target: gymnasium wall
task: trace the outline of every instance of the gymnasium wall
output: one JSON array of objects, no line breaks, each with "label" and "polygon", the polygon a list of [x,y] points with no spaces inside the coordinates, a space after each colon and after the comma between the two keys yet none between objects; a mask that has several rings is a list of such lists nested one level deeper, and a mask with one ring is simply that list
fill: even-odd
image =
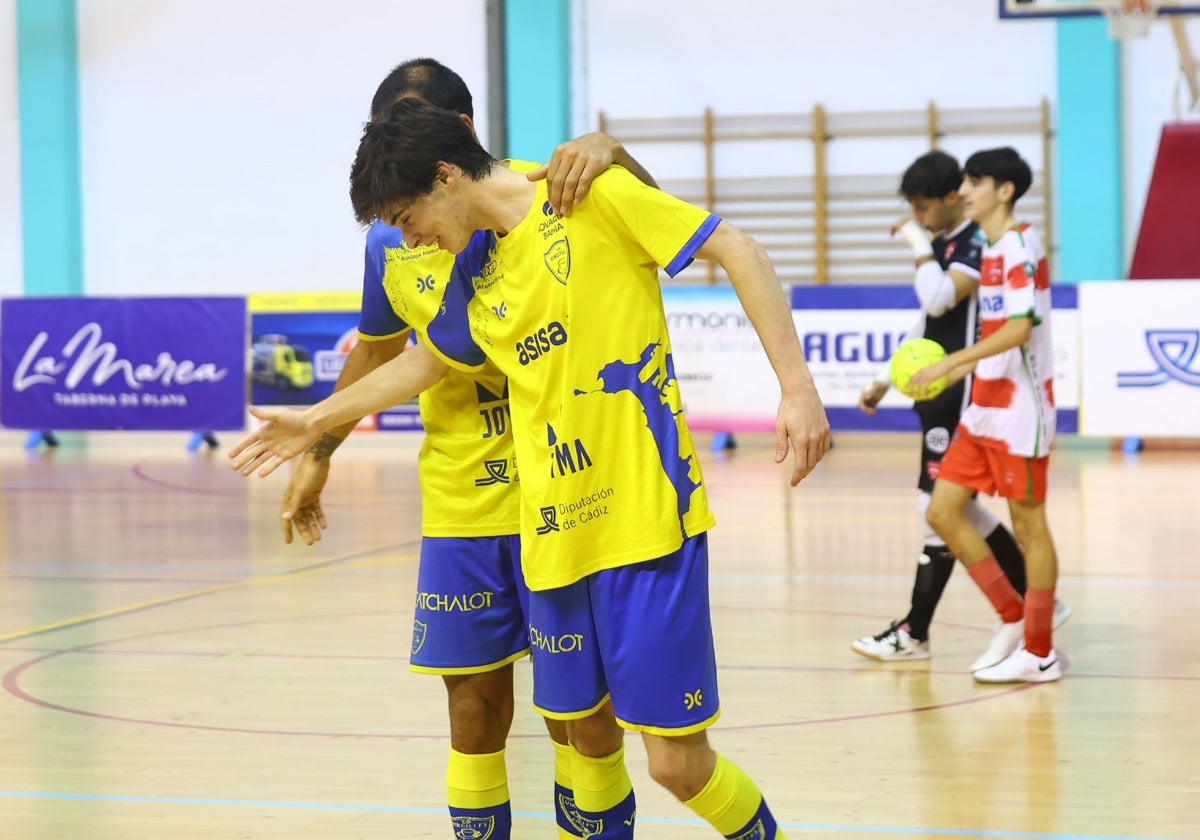
[{"label": "gymnasium wall", "polygon": [[20,295],[23,289],[22,274],[21,212],[19,178],[19,139],[17,95],[17,74],[15,15],[16,0],[0,0],[0,296]]},{"label": "gymnasium wall", "polygon": [[[708,0],[592,0],[587,4],[586,77],[582,86],[593,125],[599,109],[615,116],[696,116],[709,106],[719,115],[809,112],[817,102],[831,111],[923,109],[932,98],[941,107],[1036,106],[1044,96],[1053,104],[1056,82],[1054,22],[1015,26],[998,23],[994,3],[933,0],[857,0],[853,2],[742,0],[735,4]],[[828,162],[831,171],[897,174],[928,146],[917,137],[882,151],[879,142],[831,143]],[[989,55],[1021,54],[1021,72],[1004,74],[1001,82],[986,90],[966,69],[978,63],[979,43],[987,43]],[[732,176],[769,174],[774,161],[734,154],[718,163],[719,170]],[[653,171],[675,176],[671,170],[695,163],[660,147],[645,150]],[[978,148],[968,139],[947,149],[962,157]],[[1041,148],[1023,149],[1035,166],[1041,164]]]},{"label": "gymnasium wall", "polygon": [[444,0],[436,4],[384,3],[367,0],[205,0],[78,0],[84,265],[84,291],[91,295],[220,293],[304,289],[356,288],[361,282],[363,235],[353,220],[347,195],[348,171],[375,86],[397,62],[420,55],[437,56],[460,73],[473,91],[480,135],[487,137],[486,35],[482,1]]},{"label": "gymnasium wall", "polygon": [[[348,212],[345,177],[371,93],[386,71],[403,58],[424,54],[438,57],[462,73],[474,91],[481,136],[487,136],[484,0],[447,0],[435,5],[337,0],[306,1],[78,0],[84,269],[86,294],[209,293],[355,287],[363,239]],[[921,108],[931,99],[945,107],[1027,105],[1056,95],[1054,21],[998,22],[993,2],[859,0],[855,2],[744,0],[733,6],[710,0],[571,0],[576,14],[572,113],[576,131],[594,129],[599,109],[620,116],[697,114],[707,106],[725,115],[809,110],[818,101],[831,110]],[[1167,27],[1158,24],[1149,39],[1125,48],[1126,237],[1132,243],[1162,121],[1170,115],[1175,51]],[[20,192],[16,117],[15,0],[0,0],[0,295],[21,293]],[[830,168],[896,173],[921,148],[900,143],[881,156],[876,145],[846,143],[830,148]],[[730,175],[769,173],[780,159],[731,151],[717,165]],[[973,74],[983,44],[989,56],[1009,56],[1012,69],[985,94]],[[696,163],[687,157],[646,151],[646,164],[667,178]],[[961,141],[948,149],[962,156],[974,147]],[[1035,163],[1041,150],[1026,149]]]}]

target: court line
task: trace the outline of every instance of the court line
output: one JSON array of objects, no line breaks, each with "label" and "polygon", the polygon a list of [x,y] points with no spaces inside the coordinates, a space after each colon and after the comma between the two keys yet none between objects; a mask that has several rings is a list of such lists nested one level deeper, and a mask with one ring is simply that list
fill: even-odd
[{"label": "court line", "polygon": [[[0,790],[0,797],[71,801],[88,801],[263,808],[390,813],[421,815],[445,815],[445,808],[364,804],[163,796],[153,796]],[[1047,833],[985,829],[934,828],[909,826],[882,826],[780,822],[780,828],[791,831],[829,831],[885,834],[955,836],[998,838],[1020,838],[1024,840],[1185,840],[1180,838],[1146,836],[1068,833]],[[691,826],[708,826],[705,822],[695,818],[658,817],[638,814],[637,823]],[[554,821],[556,816],[552,813],[513,811],[513,817]]]},{"label": "court line", "polygon": [[76,627],[113,617],[125,615],[228,590],[278,581],[300,575],[326,571],[333,567],[352,568],[355,561],[363,561],[381,552],[397,550],[418,545],[420,540],[415,539],[400,543],[371,549],[301,567],[252,576],[247,578],[134,603],[92,613],[85,614],[26,629],[0,634],[0,644]]},{"label": "court line", "polygon": [[103,469],[87,470],[71,473],[54,473],[17,479],[0,483],[0,490],[13,490],[40,486],[78,479],[104,475],[108,475],[110,471]]}]

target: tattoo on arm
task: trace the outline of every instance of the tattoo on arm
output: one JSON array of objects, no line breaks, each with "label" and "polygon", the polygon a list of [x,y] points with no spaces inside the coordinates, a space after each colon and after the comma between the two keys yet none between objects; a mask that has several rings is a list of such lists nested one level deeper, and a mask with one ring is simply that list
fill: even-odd
[{"label": "tattoo on arm", "polygon": [[307,450],[319,461],[329,458],[338,447],[344,440],[344,438],[339,438],[326,433],[315,443]]}]

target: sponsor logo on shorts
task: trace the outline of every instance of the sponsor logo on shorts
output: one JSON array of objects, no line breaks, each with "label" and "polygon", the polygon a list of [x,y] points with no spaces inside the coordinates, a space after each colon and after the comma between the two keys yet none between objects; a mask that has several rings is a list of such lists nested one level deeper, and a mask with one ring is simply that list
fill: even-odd
[{"label": "sponsor logo on shorts", "polygon": [[551,654],[579,652],[583,646],[584,635],[580,633],[568,633],[557,635],[547,635],[530,624],[529,629],[530,642],[533,649]]},{"label": "sponsor logo on shorts", "polygon": [[416,609],[432,612],[466,612],[484,609],[491,607],[493,594],[489,591],[452,595],[441,593],[418,592],[416,596]]},{"label": "sponsor logo on shorts", "polygon": [[702,706],[703,699],[701,690],[698,689],[694,692],[685,692],[684,697],[684,701],[685,709],[691,710]]},{"label": "sponsor logo on shorts", "polygon": [[424,645],[427,635],[428,628],[426,624],[418,620],[414,620],[412,644],[412,648],[411,653],[414,655],[418,653]]},{"label": "sponsor logo on shorts", "polygon": [[928,430],[924,436],[925,447],[932,452],[939,453],[943,453],[948,449],[951,437],[950,431],[944,427],[936,427]]},{"label": "sponsor logo on shorts", "polygon": [[455,840],[487,840],[492,836],[495,826],[495,817],[490,815],[485,817],[475,816],[453,816],[452,821]]}]

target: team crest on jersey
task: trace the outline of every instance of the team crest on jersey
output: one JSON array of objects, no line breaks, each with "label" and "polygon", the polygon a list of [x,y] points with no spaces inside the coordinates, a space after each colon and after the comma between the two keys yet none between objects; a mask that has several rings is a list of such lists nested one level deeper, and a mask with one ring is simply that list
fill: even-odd
[{"label": "team crest on jersey", "polygon": [[454,816],[452,822],[456,840],[487,840],[492,836],[495,826],[495,816],[484,817],[466,816]]},{"label": "team crest on jersey", "polygon": [[956,249],[956,243],[952,241],[947,244],[944,255],[944,260],[948,263],[951,259]]},{"label": "team crest on jersey", "polygon": [[428,627],[426,624],[418,620],[414,620],[411,655],[417,654],[421,649],[426,639]]},{"label": "team crest on jersey", "polygon": [[754,825],[747,831],[730,838],[730,840],[768,840],[765,828],[761,819],[755,821]]},{"label": "team crest on jersey", "polygon": [[558,282],[566,286],[571,268],[571,257],[568,239],[564,238],[555,241],[544,255],[544,260],[547,267]]}]

